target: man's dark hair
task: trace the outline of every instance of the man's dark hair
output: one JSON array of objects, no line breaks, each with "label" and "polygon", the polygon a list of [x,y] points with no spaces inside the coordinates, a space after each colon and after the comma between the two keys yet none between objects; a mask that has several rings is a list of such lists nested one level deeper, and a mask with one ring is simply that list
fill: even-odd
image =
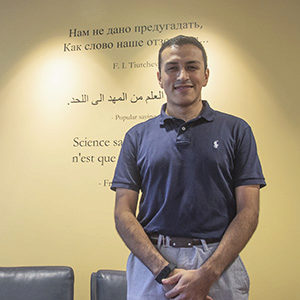
[{"label": "man's dark hair", "polygon": [[170,39],[163,43],[159,51],[158,59],[158,63],[159,73],[161,70],[161,54],[165,48],[166,49],[167,47],[176,46],[180,46],[188,44],[191,44],[197,47],[201,50],[204,62],[204,67],[206,71],[207,67],[207,57],[206,52],[203,46],[195,37],[180,35]]}]

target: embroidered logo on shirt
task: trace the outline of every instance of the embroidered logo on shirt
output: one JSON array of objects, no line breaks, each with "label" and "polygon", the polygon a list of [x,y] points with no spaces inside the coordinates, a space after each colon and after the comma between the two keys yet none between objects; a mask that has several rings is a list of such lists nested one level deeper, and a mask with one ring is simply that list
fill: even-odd
[{"label": "embroidered logo on shirt", "polygon": [[213,146],[216,150],[219,146],[219,140],[217,140],[213,142]]}]

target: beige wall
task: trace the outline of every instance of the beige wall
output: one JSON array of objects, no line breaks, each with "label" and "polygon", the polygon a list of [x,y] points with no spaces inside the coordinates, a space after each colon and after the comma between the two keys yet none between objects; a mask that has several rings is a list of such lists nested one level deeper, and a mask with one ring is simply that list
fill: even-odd
[{"label": "beige wall", "polygon": [[[299,64],[299,1],[195,1],[83,1],[1,1],[0,20],[1,43],[0,50],[0,126],[1,154],[0,266],[30,265],[71,265],[75,271],[75,300],[89,299],[89,280],[91,272],[101,268],[124,269],[128,252],[115,232],[112,218],[114,195],[104,183],[112,178],[115,163],[73,163],[72,158],[79,153],[96,158],[100,156],[117,156],[121,147],[116,146],[83,148],[73,147],[73,137],[96,139],[122,140],[124,132],[138,120],[116,121],[116,115],[136,115],[137,119],[148,114],[157,114],[164,99],[146,102],[131,103],[135,95],[149,96],[152,90],[157,95],[160,90],[156,80],[155,67],[118,70],[111,68],[115,62],[156,62],[158,46],[122,49],[64,52],[64,42],[81,44],[141,40],[145,41],[170,37],[180,33],[195,35],[205,41],[212,75],[203,95],[214,108],[243,117],[252,127],[256,137],[259,152],[268,186],[262,190],[260,225],[254,237],[242,254],[252,279],[251,299],[266,299],[279,300],[298,297],[297,282],[299,278],[299,219],[295,217],[299,210],[297,187],[299,176],[299,106],[298,98]],[[196,22],[203,25],[202,29],[169,30],[157,32],[118,34],[111,36],[106,34],[109,27],[123,27],[186,22]],[[100,36],[67,37],[71,28],[86,30],[105,28],[105,33]],[[68,104],[73,98],[80,98],[83,93],[89,96],[89,102]],[[124,91],[127,95],[127,101],[115,103],[109,102],[109,97],[120,97]],[[101,94],[107,98],[96,106],[90,104]]]}]

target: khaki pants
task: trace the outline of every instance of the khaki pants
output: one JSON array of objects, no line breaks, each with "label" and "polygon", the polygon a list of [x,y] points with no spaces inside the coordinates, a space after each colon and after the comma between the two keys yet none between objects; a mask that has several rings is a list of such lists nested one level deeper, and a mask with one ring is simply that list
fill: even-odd
[{"label": "khaki pants", "polygon": [[[127,300],[163,300],[167,299],[164,295],[164,291],[162,285],[156,282],[153,275],[145,265],[136,257],[130,253],[127,264]],[[223,273],[219,280],[212,285],[209,294],[214,300],[247,300],[249,291],[249,278],[245,268],[239,256]],[[157,247],[161,254],[170,262],[176,264],[178,268],[189,269],[195,269],[200,267],[210,256],[214,252],[218,245],[217,243],[207,245],[204,241],[203,246],[194,246],[191,248],[175,248],[168,245],[158,245]]]}]

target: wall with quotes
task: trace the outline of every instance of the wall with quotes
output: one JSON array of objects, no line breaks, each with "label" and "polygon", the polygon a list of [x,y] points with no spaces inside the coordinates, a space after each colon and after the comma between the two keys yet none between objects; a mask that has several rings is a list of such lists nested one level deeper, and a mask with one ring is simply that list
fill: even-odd
[{"label": "wall with quotes", "polygon": [[[296,214],[299,210],[298,194],[295,190],[299,176],[299,129],[298,72],[299,38],[298,1],[236,1],[153,1],[145,3],[141,1],[36,1],[1,1],[0,19],[1,44],[0,49],[0,135],[1,145],[0,160],[1,170],[0,193],[0,266],[32,265],[71,265],[75,271],[75,300],[89,299],[89,282],[91,273],[101,268],[125,269],[128,251],[115,231],[113,219],[114,194],[110,188],[114,170],[125,132],[134,125],[157,115],[166,98],[157,81],[157,54],[162,41],[179,34],[196,36],[207,49],[210,72],[209,84],[202,93],[213,108],[242,117],[251,125],[255,135],[264,172],[268,185],[261,193],[261,214],[259,228],[242,254],[252,282],[251,299],[271,299],[296,298],[296,280],[300,275],[294,268],[294,261],[298,256],[299,221]],[[280,255],[290,249],[284,259]],[[295,247],[286,247],[291,241]]]}]

